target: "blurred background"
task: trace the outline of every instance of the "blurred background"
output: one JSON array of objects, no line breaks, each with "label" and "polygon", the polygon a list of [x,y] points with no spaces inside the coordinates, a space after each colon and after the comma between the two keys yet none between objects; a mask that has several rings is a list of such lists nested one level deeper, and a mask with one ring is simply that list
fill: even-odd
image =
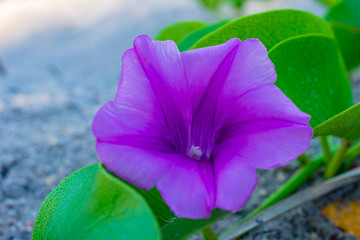
[{"label": "blurred background", "polygon": [[311,0],[285,0],[263,1],[247,0],[239,11],[225,5],[217,9],[207,7],[195,0],[57,0],[0,0],[0,240],[30,239],[37,213],[41,204],[47,195],[61,180],[74,171],[97,161],[91,129],[92,118],[100,106],[114,97],[120,76],[121,58],[124,51],[132,46],[132,41],[136,35],[145,33],[154,38],[159,30],[166,25],[181,20],[200,20],[211,22],[221,19],[279,8],[294,8],[306,10],[322,16],[326,10],[325,6]]}]

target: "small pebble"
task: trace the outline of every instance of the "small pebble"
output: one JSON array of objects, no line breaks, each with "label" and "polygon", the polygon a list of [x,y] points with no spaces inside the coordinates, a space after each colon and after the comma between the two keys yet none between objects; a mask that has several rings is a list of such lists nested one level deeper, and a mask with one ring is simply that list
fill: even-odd
[{"label": "small pebble", "polygon": [[55,180],[51,177],[47,177],[45,180],[45,184],[48,186],[50,186],[54,184]]},{"label": "small pebble", "polygon": [[287,178],[287,174],[285,173],[281,170],[278,171],[276,177],[277,175],[277,180],[280,182],[284,182]]},{"label": "small pebble", "polygon": [[318,235],[316,233],[312,233],[310,236],[310,238],[311,240],[315,240],[318,239]]},{"label": "small pebble", "polygon": [[52,146],[56,146],[58,143],[58,139],[56,137],[52,136],[51,136],[49,140],[49,145]]}]

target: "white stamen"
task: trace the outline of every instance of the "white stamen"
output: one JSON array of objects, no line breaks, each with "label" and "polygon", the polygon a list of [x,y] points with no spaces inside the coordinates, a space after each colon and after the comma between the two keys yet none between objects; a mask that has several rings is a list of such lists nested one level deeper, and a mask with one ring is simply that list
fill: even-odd
[{"label": "white stamen", "polygon": [[200,160],[203,154],[199,146],[194,146],[194,144],[191,148],[191,154],[190,152],[191,157],[197,160]]}]

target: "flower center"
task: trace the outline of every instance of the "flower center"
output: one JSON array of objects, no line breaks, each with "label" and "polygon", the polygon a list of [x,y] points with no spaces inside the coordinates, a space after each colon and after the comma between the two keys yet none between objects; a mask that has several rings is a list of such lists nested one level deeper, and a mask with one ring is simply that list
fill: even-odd
[{"label": "flower center", "polygon": [[203,153],[199,146],[195,146],[193,145],[190,150],[190,157],[196,160],[200,160],[203,154]]}]

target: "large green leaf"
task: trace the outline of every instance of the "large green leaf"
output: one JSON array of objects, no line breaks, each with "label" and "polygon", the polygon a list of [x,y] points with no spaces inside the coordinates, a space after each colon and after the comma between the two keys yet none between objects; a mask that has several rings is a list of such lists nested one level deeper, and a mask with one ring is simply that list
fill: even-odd
[{"label": "large green leaf", "polygon": [[232,38],[238,38],[241,40],[252,38],[260,39],[263,44],[270,50],[275,45],[282,41],[296,36],[314,33],[320,33],[333,36],[333,34],[329,24],[321,18],[307,12],[296,10],[276,10],[262,13],[248,16],[231,21],[213,32],[200,39],[192,48],[198,48],[216,45],[223,43]]},{"label": "large green leaf", "polygon": [[239,9],[240,7],[241,9],[247,0],[226,0],[231,3],[232,3],[233,6]]},{"label": "large green leaf", "polygon": [[33,240],[66,240],[70,239],[74,240],[81,239],[92,240],[133,239],[160,239],[160,232],[156,221],[150,209],[143,198],[135,191],[118,179],[109,173],[99,164],[95,164],[79,170],[69,176],[56,187],[48,196],[41,207],[35,225],[33,236]]},{"label": "large green leaf", "polygon": [[198,21],[184,21],[182,22],[177,22],[173,24],[169,25],[165,27],[160,31],[155,39],[158,40],[164,41],[165,40],[172,40],[176,43],[177,43],[183,39],[189,34],[192,32],[202,28],[208,26],[208,24],[204,22]]},{"label": "large green leaf", "polygon": [[210,9],[216,9],[223,0],[197,0],[199,1],[206,7]]},{"label": "large green leaf", "polygon": [[329,6],[333,6],[339,3],[341,0],[316,0],[318,1]]},{"label": "large green leaf", "polygon": [[310,126],[315,127],[348,108],[352,106],[353,101],[350,84],[345,68],[339,53],[335,39],[324,35],[313,35],[296,37],[280,43],[274,47],[269,52],[269,56],[274,64],[278,76],[276,84],[301,110],[311,115]]},{"label": "large green leaf", "polygon": [[358,0],[343,0],[337,4],[330,9],[325,18],[329,21],[334,21],[342,23],[351,26],[355,27],[360,28],[360,1]]},{"label": "large green leaf", "polygon": [[209,9],[214,10],[219,8],[222,4],[226,3],[231,4],[232,7],[239,9],[243,6],[246,1],[247,0],[197,0],[199,1],[206,7]]},{"label": "large green leaf", "polygon": [[[159,229],[153,214],[154,213],[160,227],[163,240],[171,240],[184,239],[194,234],[203,228],[232,213],[220,210],[214,210],[210,218],[198,220],[188,219],[175,217],[160,195],[156,188],[145,191],[118,178],[105,170],[101,164],[95,164],[79,170],[72,174],[59,184],[48,196],[41,207],[35,224],[33,240],[54,239],[58,240],[65,239],[94,239],[98,240],[105,239],[109,240],[122,238],[127,239],[160,239]],[[138,230],[141,225],[141,231]]]},{"label": "large green leaf", "polygon": [[318,126],[314,130],[314,136],[327,135],[333,135],[341,137],[346,139],[350,141],[354,140],[360,137],[360,102],[354,106],[331,118]]},{"label": "large green leaf", "polygon": [[352,70],[360,64],[360,0],[344,0],[330,9],[325,18],[331,23],[334,33],[338,41],[341,52],[348,70]]},{"label": "large green leaf", "polygon": [[193,32],[188,35],[182,40],[178,43],[178,47],[180,51],[184,51],[189,49],[192,46],[200,39],[211,32],[215,31],[217,29],[230,21],[231,20],[222,20],[218,22],[206,27],[200,29]]},{"label": "large green leaf", "polygon": [[339,45],[340,50],[348,70],[352,70],[360,64],[360,28],[358,28],[347,25],[337,22],[332,22],[331,24],[335,35]]}]

